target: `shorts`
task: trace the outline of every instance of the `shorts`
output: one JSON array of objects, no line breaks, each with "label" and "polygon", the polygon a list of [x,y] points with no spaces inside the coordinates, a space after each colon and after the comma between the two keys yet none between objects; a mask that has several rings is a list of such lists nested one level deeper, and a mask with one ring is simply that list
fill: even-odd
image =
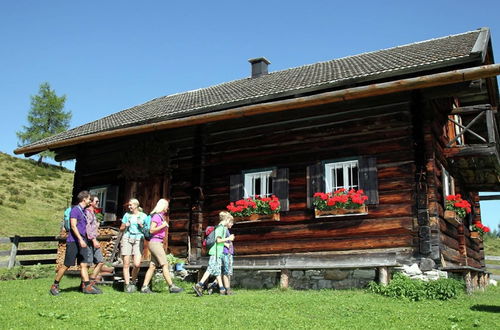
[{"label": "shorts", "polygon": [[93,260],[91,261],[95,264],[103,263],[104,261],[104,260],[101,249],[99,248],[94,248],[94,247],[91,241],[89,245],[89,260]]},{"label": "shorts", "polygon": [[228,276],[232,276],[233,274],[233,255],[229,254],[223,254],[222,257],[222,267],[221,265],[222,274]]},{"label": "shorts", "polygon": [[89,244],[87,241],[87,247],[83,248],[76,242],[66,242],[66,250],[64,262],[64,265],[68,267],[74,266],[77,260],[78,264],[84,263],[88,264],[92,263],[92,259],[90,256]]},{"label": "shorts", "polygon": [[207,272],[214,276],[218,276],[221,275],[222,255],[218,257],[214,256],[216,255],[211,255],[208,263]]},{"label": "shorts", "polygon": [[141,248],[141,241],[142,241],[140,237],[136,238],[127,236],[123,236],[123,237],[120,244],[121,244],[121,255],[126,256],[134,255],[135,256],[140,255],[138,256],[142,255]]},{"label": "shorts", "polygon": [[166,257],[166,253],[163,246],[162,242],[149,241],[149,249],[151,253],[151,262],[157,267],[161,267],[164,265],[168,264],[167,258]]}]

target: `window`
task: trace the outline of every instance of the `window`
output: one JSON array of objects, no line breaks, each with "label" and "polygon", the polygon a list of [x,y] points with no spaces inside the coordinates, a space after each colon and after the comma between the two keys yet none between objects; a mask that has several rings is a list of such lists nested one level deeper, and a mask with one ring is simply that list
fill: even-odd
[{"label": "window", "polygon": [[369,199],[365,202],[369,205],[374,205],[379,204],[377,162],[376,158],[372,156],[361,156],[347,159],[339,159],[320,161],[310,165],[306,169],[307,193],[307,206],[313,209],[313,199],[312,197],[315,192],[331,192],[340,188],[351,189],[363,189]]},{"label": "window", "polygon": [[245,198],[257,195],[262,196],[267,196],[274,195],[278,197],[280,201],[281,211],[289,211],[289,172],[288,168],[279,168],[273,167],[271,168],[265,168],[249,170],[245,170],[237,174],[230,175],[229,180],[230,187],[229,192],[229,200],[232,202]]},{"label": "window", "polygon": [[99,201],[100,202],[99,207],[103,207],[106,205],[106,201],[107,187],[102,187],[100,188],[94,188],[90,189],[90,194],[95,195],[98,197]]},{"label": "window", "polygon": [[118,210],[118,186],[114,185],[106,185],[102,186],[91,187],[89,190],[90,193],[97,196],[100,202],[99,207],[103,209],[103,213],[105,214],[105,221],[113,221],[114,217],[115,217]]},{"label": "window", "polygon": [[256,195],[263,196],[271,196],[273,193],[273,180],[272,176],[273,172],[271,169],[266,171],[244,173],[244,198],[251,197]]},{"label": "window", "polygon": [[352,188],[357,190],[359,186],[359,181],[358,160],[353,160],[349,161],[330,163],[325,163],[325,182],[326,192],[331,192],[335,191],[340,188],[344,188],[348,190]]},{"label": "window", "polygon": [[445,168],[441,164],[442,174],[443,195],[444,200],[447,196],[455,194],[454,179]]}]

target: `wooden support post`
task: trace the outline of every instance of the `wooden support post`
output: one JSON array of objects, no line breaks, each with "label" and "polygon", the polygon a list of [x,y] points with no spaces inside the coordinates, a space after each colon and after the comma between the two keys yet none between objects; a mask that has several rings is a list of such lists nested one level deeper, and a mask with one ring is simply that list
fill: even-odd
[{"label": "wooden support post", "polygon": [[472,278],[471,273],[470,271],[466,271],[464,274],[464,279],[466,286],[466,291],[468,295],[472,294],[473,290]]},{"label": "wooden support post", "polygon": [[10,269],[14,267],[15,265],[16,258],[19,242],[20,237],[17,235],[15,235],[13,239],[11,249],[8,265],[8,269]]},{"label": "wooden support post", "polygon": [[384,286],[388,285],[389,281],[389,274],[388,267],[384,266],[378,268],[379,276],[379,283],[383,286]]},{"label": "wooden support post", "polygon": [[280,279],[280,287],[281,289],[285,289],[289,288],[289,279],[290,271],[287,269],[283,269],[281,270]]},{"label": "wooden support post", "polygon": [[478,272],[472,272],[471,277],[472,275],[472,287],[473,291],[477,290],[479,286],[479,281]]},{"label": "wooden support post", "polygon": [[495,143],[498,141],[495,141],[495,128],[494,115],[492,110],[490,109],[488,110],[486,110],[486,121],[488,137],[488,143]]}]

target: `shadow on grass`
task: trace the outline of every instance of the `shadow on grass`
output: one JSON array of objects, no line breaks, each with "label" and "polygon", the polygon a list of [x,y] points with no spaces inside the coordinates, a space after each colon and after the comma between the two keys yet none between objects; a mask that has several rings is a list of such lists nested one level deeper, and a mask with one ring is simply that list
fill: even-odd
[{"label": "shadow on grass", "polygon": [[80,291],[80,286],[72,286],[74,287],[60,288],[60,292],[80,292],[81,290]]},{"label": "shadow on grass", "polygon": [[488,312],[495,313],[500,313],[500,306],[488,305],[475,305],[470,307],[470,309],[474,311]]}]

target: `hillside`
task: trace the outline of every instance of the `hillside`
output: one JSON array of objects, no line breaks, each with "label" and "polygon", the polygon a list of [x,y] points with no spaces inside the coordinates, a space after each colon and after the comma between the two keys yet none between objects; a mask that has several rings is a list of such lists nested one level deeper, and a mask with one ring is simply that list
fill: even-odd
[{"label": "hillside", "polygon": [[19,159],[0,152],[0,237],[18,235],[22,236],[37,235],[55,235],[59,234],[60,223],[64,210],[70,202],[74,172],[57,166],[45,164],[39,165],[31,159]]}]

